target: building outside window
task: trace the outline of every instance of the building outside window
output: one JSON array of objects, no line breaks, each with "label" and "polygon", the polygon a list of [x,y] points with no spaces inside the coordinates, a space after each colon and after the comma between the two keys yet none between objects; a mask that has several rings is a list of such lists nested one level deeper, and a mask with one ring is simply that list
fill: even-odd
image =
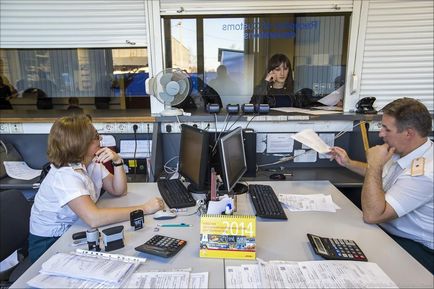
[{"label": "building outside window", "polygon": [[[0,49],[0,73],[7,84],[15,93],[10,99],[13,109],[45,109],[56,108],[61,109],[66,107],[70,98],[78,98],[79,104],[85,108],[118,109],[149,107],[149,98],[145,90],[145,81],[149,76],[147,48],[118,48],[114,49],[104,48],[79,48],[77,49]],[[44,102],[39,100],[45,98]]]},{"label": "building outside window", "polygon": [[310,91],[312,100],[316,100],[332,92],[345,83],[350,13],[328,13],[303,14],[256,15],[223,17],[219,16],[163,17],[165,56],[165,67],[175,67],[183,69],[190,74],[193,85],[192,97],[198,107],[203,106],[203,98],[204,88],[208,86],[218,93],[224,106],[229,103],[239,104],[248,103],[252,95],[255,85],[264,79],[268,60],[273,55],[277,53],[285,54],[291,61],[294,91]]}]

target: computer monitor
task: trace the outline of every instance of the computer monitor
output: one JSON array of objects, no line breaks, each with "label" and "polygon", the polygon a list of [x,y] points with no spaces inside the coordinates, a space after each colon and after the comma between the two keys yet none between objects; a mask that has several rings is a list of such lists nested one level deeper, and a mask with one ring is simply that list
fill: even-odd
[{"label": "computer monitor", "polygon": [[230,193],[233,192],[237,194],[243,193],[247,191],[247,187],[243,185],[238,183],[238,182],[247,170],[246,160],[244,146],[243,135],[241,127],[239,127],[222,137],[219,142],[219,147],[221,167],[221,173],[223,180],[224,190]]},{"label": "computer monitor", "polygon": [[179,173],[190,182],[189,190],[193,192],[206,192],[210,189],[205,186],[209,170],[209,135],[207,131],[189,125],[181,124],[181,135],[179,159]]}]

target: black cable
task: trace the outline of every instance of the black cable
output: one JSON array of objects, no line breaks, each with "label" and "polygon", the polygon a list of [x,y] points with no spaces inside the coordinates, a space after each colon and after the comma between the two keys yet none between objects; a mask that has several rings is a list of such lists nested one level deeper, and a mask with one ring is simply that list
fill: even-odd
[{"label": "black cable", "polygon": [[233,126],[240,120],[243,115],[241,113],[238,117],[228,129],[230,131]]},{"label": "black cable", "polygon": [[248,122],[245,128],[246,129],[247,129],[249,125],[252,121],[257,115],[258,114],[254,114],[250,120]]},{"label": "black cable", "polygon": [[148,162],[149,164],[149,171],[147,175],[148,175],[147,180],[148,183],[150,179],[151,174],[153,176],[154,176],[152,168],[152,164],[151,149],[152,141],[152,137],[151,135],[151,140],[149,140],[150,126],[149,122],[148,124],[147,122],[147,128],[148,146],[148,155],[149,161],[149,163],[147,158],[146,160],[146,164],[148,168]]},{"label": "black cable", "polygon": [[[226,116],[225,120],[225,124],[221,131],[220,132],[216,140],[215,141],[212,151],[213,154],[214,152],[217,147],[218,142],[221,138],[222,134],[225,130],[231,118],[231,115],[228,113]],[[217,127],[216,128],[217,130]]]},{"label": "black cable", "polygon": [[134,124],[133,126],[134,138],[135,142],[133,158],[135,164],[134,169],[134,180],[136,177],[137,167],[138,163],[136,158],[137,146],[137,133],[138,125]]}]

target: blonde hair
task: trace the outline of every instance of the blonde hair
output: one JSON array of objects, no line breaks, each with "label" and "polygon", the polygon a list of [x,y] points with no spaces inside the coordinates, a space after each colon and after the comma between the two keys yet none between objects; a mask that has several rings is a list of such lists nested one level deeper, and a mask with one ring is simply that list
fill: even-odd
[{"label": "blonde hair", "polygon": [[97,133],[91,122],[90,118],[85,115],[73,115],[64,117],[63,117],[55,121],[50,131],[48,139],[48,160],[57,167],[67,166],[70,163],[78,163],[83,162],[87,153],[89,147],[93,140],[97,138]]}]

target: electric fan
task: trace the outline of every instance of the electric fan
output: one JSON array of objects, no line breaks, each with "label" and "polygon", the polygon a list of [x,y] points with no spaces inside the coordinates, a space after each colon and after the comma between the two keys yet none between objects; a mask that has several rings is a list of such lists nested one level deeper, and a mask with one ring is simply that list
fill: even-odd
[{"label": "electric fan", "polygon": [[185,71],[177,68],[167,68],[149,79],[147,82],[147,92],[157,98],[157,100],[164,104],[164,110],[160,114],[164,116],[175,116],[183,114],[183,110],[171,107],[183,102],[189,94],[191,86],[189,76]]}]

